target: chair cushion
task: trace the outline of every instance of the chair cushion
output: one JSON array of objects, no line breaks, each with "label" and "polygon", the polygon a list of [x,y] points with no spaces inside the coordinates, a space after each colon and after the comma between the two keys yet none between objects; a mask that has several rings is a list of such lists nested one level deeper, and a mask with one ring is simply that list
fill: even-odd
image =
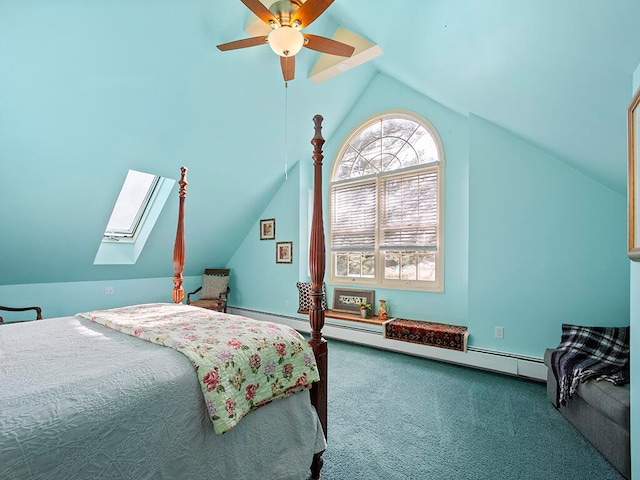
[{"label": "chair cushion", "polygon": [[190,303],[191,306],[195,306],[211,310],[223,311],[225,307],[224,301],[216,300],[198,300]]},{"label": "chair cushion", "polygon": [[225,293],[227,290],[229,278],[228,276],[212,275],[205,275],[203,277],[201,294],[199,298],[201,300],[215,300],[219,299],[221,293]]},{"label": "chair cushion", "polygon": [[[296,286],[297,286],[299,293],[299,302],[298,313],[306,313],[310,310],[311,306],[311,299],[310,295],[312,288],[312,284],[307,282],[297,282]],[[323,294],[321,306],[322,310],[327,310],[326,295],[326,286],[323,282],[322,292]]]}]

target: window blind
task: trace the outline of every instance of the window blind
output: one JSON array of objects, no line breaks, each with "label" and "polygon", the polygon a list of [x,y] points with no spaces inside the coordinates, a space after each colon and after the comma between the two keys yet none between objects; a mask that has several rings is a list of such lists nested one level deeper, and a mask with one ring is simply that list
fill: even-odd
[{"label": "window blind", "polygon": [[438,212],[438,177],[437,170],[416,175],[386,179],[382,178],[381,191],[380,248],[390,250],[435,250],[437,246]]},{"label": "window blind", "polygon": [[331,218],[331,249],[335,251],[374,251],[375,247],[376,219],[376,187],[375,180],[370,182],[353,185],[338,185],[332,187]]}]

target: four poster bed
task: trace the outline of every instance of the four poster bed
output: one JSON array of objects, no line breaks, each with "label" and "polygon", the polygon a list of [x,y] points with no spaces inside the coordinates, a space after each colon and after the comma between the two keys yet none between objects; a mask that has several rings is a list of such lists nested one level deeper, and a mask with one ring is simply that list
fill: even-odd
[{"label": "four poster bed", "polygon": [[148,478],[257,479],[299,479],[320,477],[327,425],[326,390],[327,344],[321,335],[325,317],[321,305],[325,258],[322,212],[322,116],[314,116],[314,203],[310,251],[310,268],[312,280],[311,338],[308,342],[289,327],[183,305],[182,274],[185,260],[184,213],[187,168],[183,168],[180,183],[178,225],[174,250],[174,273],[173,304],[151,304],[82,313],[77,315],[0,327],[0,479],[144,479]]}]

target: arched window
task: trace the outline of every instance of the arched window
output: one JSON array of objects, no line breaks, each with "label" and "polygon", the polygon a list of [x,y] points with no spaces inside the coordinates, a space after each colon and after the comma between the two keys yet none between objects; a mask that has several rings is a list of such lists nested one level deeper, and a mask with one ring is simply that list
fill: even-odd
[{"label": "arched window", "polygon": [[362,284],[391,288],[443,291],[443,240],[442,209],[444,165],[441,143],[434,128],[425,120],[411,114],[394,112],[378,116],[364,123],[346,140],[334,164],[330,189],[330,230],[331,282],[338,284]]}]

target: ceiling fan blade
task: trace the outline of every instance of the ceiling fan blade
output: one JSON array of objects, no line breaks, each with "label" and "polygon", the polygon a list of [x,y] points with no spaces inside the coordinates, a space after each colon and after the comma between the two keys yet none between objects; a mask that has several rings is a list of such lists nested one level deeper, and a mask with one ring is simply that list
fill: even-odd
[{"label": "ceiling fan blade", "polygon": [[269,9],[258,0],[241,0],[244,5],[248,8],[259,18],[264,22],[271,26],[270,21],[272,21],[279,25],[279,21],[278,20]]},{"label": "ceiling fan blade", "polygon": [[281,66],[284,79],[285,83],[286,82],[293,80],[295,75],[295,56],[289,56],[285,57],[280,55]]},{"label": "ceiling fan blade", "polygon": [[346,57],[350,57],[354,52],[355,48],[347,44],[328,38],[310,34],[306,34],[302,35],[309,41],[303,45],[307,48],[324,53]]},{"label": "ceiling fan blade", "polygon": [[334,0],[307,0],[291,17],[290,25],[292,25],[297,20],[301,22],[301,28],[306,28],[316,19],[332,4]]},{"label": "ceiling fan blade", "polygon": [[238,49],[267,44],[267,40],[268,36],[260,36],[256,37],[251,37],[218,45],[217,48],[222,51],[225,51]]}]

